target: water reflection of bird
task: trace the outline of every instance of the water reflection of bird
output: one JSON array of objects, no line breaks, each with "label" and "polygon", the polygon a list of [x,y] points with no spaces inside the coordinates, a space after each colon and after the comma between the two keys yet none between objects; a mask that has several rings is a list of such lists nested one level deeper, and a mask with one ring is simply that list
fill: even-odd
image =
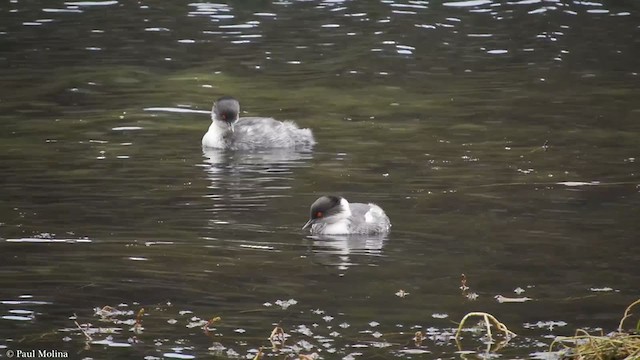
[{"label": "water reflection of bird", "polygon": [[272,118],[249,117],[239,118],[240,104],[235,98],[226,96],[215,101],[211,113],[212,122],[207,132],[202,139],[202,146],[206,148],[216,148],[238,150],[246,150],[280,148],[310,148],[316,143],[311,130],[306,128],[301,129],[292,121],[281,122]]},{"label": "water reflection of bird", "polygon": [[311,234],[324,234],[328,235],[341,234],[386,234],[389,230],[391,226],[390,220],[385,213],[379,206],[372,203],[349,203],[345,198],[337,196],[322,196],[313,203],[310,208],[310,218],[302,229],[310,228]]},{"label": "water reflection of bird", "polygon": [[327,235],[313,235],[308,237],[312,242],[312,250],[313,258],[318,262],[324,265],[335,266],[342,270],[346,270],[352,266],[362,264],[370,264],[375,262],[378,257],[382,256],[384,243],[387,238],[387,234],[375,234]]},{"label": "water reflection of bird", "polygon": [[256,169],[266,168],[277,172],[276,168],[281,168],[287,171],[293,168],[307,166],[309,165],[304,162],[313,158],[313,153],[308,151],[298,151],[294,149],[289,149],[283,148],[249,151],[238,151],[231,153],[227,153],[221,149],[209,148],[203,148],[203,154],[205,158],[205,163],[212,165],[240,166],[253,167]]}]

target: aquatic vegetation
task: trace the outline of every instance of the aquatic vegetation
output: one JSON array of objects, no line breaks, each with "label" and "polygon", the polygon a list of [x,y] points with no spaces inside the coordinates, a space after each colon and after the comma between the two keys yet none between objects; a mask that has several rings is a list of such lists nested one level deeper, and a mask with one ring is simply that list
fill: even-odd
[{"label": "aquatic vegetation", "polygon": [[[197,316],[201,310],[173,309],[171,303],[144,306],[134,311],[126,304],[93,308],[93,315],[101,322],[112,324],[128,324],[123,328],[110,326],[102,327],[76,321],[77,316],[70,317],[75,327],[58,331],[74,333],[85,344],[84,351],[96,351],[96,344],[108,347],[132,347],[152,345],[159,352],[172,355],[166,357],[192,358],[205,349],[208,353],[221,358],[244,358],[256,360],[271,358],[294,359],[346,359],[368,358],[385,353],[394,358],[423,354],[445,355],[455,353],[490,358],[508,356],[524,348],[538,348],[542,351],[530,353],[533,358],[575,360],[624,360],[640,358],[640,321],[632,331],[624,332],[625,325],[632,317],[632,310],[640,304],[640,299],[627,307],[616,331],[610,334],[593,335],[580,328],[572,337],[557,337],[550,346],[527,334],[518,336],[492,314],[480,311],[467,313],[455,327],[443,326],[437,328],[433,322],[442,324],[451,323],[446,314],[434,313],[425,320],[432,325],[391,323],[385,317],[345,322],[344,314],[331,312],[313,307],[305,307],[305,302],[290,299],[286,301],[277,301],[278,306],[266,306],[260,309],[246,310],[223,316]],[[529,331],[568,326],[564,321],[538,321],[522,324],[522,328]],[[275,320],[269,325],[256,322],[252,314],[259,311]],[[282,307],[283,302],[295,303],[296,307]],[[463,276],[463,288],[469,281]],[[473,324],[475,318],[480,318],[479,324]],[[399,303],[412,298],[398,299]],[[487,304],[494,302],[487,298]],[[141,327],[144,318],[145,328]]]},{"label": "aquatic vegetation", "polygon": [[137,334],[141,334],[144,329],[142,325],[142,317],[144,314],[144,308],[142,308],[138,311],[134,325],[130,330]]},{"label": "aquatic vegetation", "polygon": [[[87,322],[80,324],[73,318],[75,329],[60,329],[60,331],[76,333],[77,338],[82,337],[85,351],[97,351],[96,344],[111,347],[152,346],[168,357],[191,358],[202,348],[202,341],[212,340],[206,346],[209,353],[222,358],[247,358],[256,360],[268,358],[299,359],[307,360],[339,357],[344,358],[362,358],[385,349],[399,358],[411,354],[431,353],[433,345],[445,347],[452,344],[454,329],[431,327],[427,329],[420,325],[406,325],[389,323],[370,319],[358,325],[345,322],[341,318],[345,315],[340,313],[328,315],[324,310],[313,308],[292,311],[290,307],[275,306],[262,310],[277,316],[280,320],[272,325],[270,332],[265,332],[264,326],[250,324],[250,317],[244,316],[256,310],[242,312],[237,316],[225,316],[225,322],[220,316],[202,317],[195,315],[198,311],[172,309],[172,304],[148,305],[133,312],[125,303],[114,306],[95,307],[92,312],[98,321],[111,324],[128,324],[128,328],[99,327]],[[301,322],[295,322],[290,319],[292,314],[303,315]],[[200,336],[191,329],[201,329]],[[291,299],[287,303],[298,301]],[[143,318],[146,324],[142,328]]]},{"label": "aquatic vegetation", "polygon": [[469,300],[473,301],[478,299],[479,295],[475,292],[470,291],[470,287],[467,286],[467,279],[465,273],[461,274],[461,284],[460,288],[462,292],[462,295],[468,299]]},{"label": "aquatic vegetation", "polygon": [[460,322],[455,337],[458,342],[460,337],[463,327],[467,320],[471,317],[481,317],[486,328],[487,336],[489,340],[493,340],[491,329],[491,325],[494,324],[497,330],[503,333],[507,341],[512,338],[516,336],[516,334],[508,329],[504,324],[499,321],[492,315],[488,313],[484,312],[471,312],[466,314]]},{"label": "aquatic vegetation", "polygon": [[205,332],[206,333],[207,333],[212,330],[214,330],[216,329],[211,327],[213,324],[221,321],[221,318],[217,316],[210,319],[210,320],[206,322],[206,324],[202,327]]},{"label": "aquatic vegetation", "polygon": [[123,316],[132,315],[134,311],[128,310],[121,310],[107,305],[101,308],[98,307],[94,309],[94,314],[100,316],[101,320],[106,320],[111,319],[118,316]]},{"label": "aquatic vegetation", "polygon": [[275,326],[268,338],[272,345],[272,348],[275,350],[283,347],[288,336],[280,326]]},{"label": "aquatic vegetation", "polygon": [[637,323],[634,330],[630,331],[624,331],[624,321],[631,317],[631,309],[635,306],[640,304],[640,298],[627,307],[620,321],[617,331],[607,334],[594,335],[589,333],[583,329],[578,329],[574,336],[564,337],[557,337],[550,346],[549,351],[553,351],[556,346],[560,347],[560,352],[563,359],[574,360],[625,360],[640,359],[640,319]]}]

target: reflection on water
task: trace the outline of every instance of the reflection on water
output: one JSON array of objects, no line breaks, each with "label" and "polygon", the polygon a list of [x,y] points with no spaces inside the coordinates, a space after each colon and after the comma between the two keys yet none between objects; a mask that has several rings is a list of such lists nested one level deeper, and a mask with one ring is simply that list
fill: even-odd
[{"label": "reflection on water", "polygon": [[204,148],[203,153],[206,158],[205,163],[213,165],[207,170],[211,172],[217,172],[213,169],[228,168],[232,168],[241,173],[247,173],[255,171],[259,173],[288,172],[292,169],[298,167],[309,166],[307,161],[313,158],[312,152],[285,148],[283,149],[272,149],[252,151],[227,151],[219,149]]},{"label": "reflection on water", "polygon": [[349,267],[362,264],[363,262],[370,265],[375,263],[375,257],[383,255],[382,250],[388,235],[375,234],[377,235],[313,235],[308,237],[312,242],[313,259],[319,263],[325,265],[336,266],[341,270],[347,270]]},{"label": "reflection on water", "polygon": [[[5,91],[0,96],[0,285],[0,349],[56,348],[86,358],[251,357],[273,345],[267,340],[276,323],[290,336],[278,357],[315,353],[326,360],[389,357],[452,358],[457,356],[452,324],[471,310],[489,311],[520,335],[499,350],[485,351],[479,334],[465,330],[464,349],[483,357],[542,358],[554,335],[572,335],[577,328],[614,330],[625,307],[638,296],[637,244],[639,199],[637,95],[640,5],[633,2],[593,1],[336,1],[212,2],[34,1],[10,0],[0,13],[0,76]],[[201,150],[201,139],[210,122],[211,99],[234,94],[253,112],[288,119],[313,129],[318,143],[313,153],[284,150],[253,152]],[[389,237],[308,236],[300,228],[307,219],[308,204],[325,192],[381,203],[395,222]],[[123,312],[116,316],[101,316],[93,310],[108,305]],[[525,303],[498,303],[494,296],[533,298]],[[477,299],[472,301],[461,293],[461,273]],[[426,335],[421,345],[412,339],[418,330]],[[223,319],[202,329],[216,315]],[[143,332],[130,330],[141,321]]]}]

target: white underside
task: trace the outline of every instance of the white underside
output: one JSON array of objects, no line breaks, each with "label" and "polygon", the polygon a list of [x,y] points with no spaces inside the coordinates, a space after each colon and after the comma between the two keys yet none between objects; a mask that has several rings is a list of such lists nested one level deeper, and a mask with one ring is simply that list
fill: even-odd
[{"label": "white underside", "polygon": [[327,225],[322,229],[321,234],[333,235],[348,234],[350,233],[349,226],[349,220],[345,219]]}]

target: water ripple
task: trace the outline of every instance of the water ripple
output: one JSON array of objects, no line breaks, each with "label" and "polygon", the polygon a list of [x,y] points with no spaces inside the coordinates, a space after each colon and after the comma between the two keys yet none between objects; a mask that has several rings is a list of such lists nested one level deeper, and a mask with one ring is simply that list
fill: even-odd
[{"label": "water ripple", "polygon": [[490,4],[494,3],[490,0],[468,0],[470,1],[465,1],[447,2],[443,3],[444,6],[455,7],[473,7]]},{"label": "water ripple", "polygon": [[77,2],[65,2],[66,5],[71,6],[81,6],[79,7],[86,6],[106,6],[117,5],[119,1],[81,1]]}]

